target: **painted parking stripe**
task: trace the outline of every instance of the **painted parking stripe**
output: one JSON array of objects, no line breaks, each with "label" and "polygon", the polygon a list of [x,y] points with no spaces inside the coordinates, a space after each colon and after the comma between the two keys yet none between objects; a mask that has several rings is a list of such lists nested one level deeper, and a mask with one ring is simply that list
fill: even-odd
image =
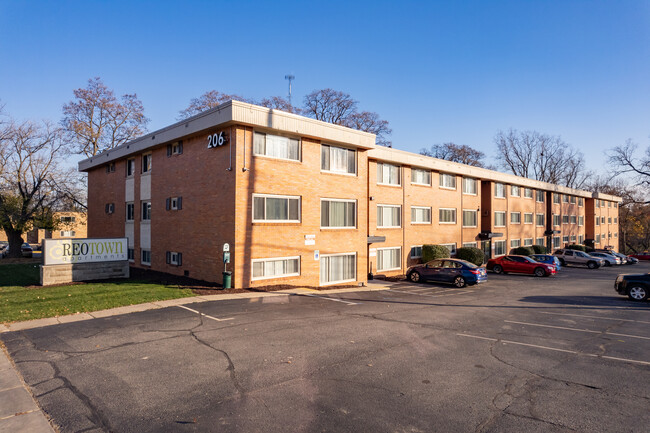
[{"label": "painted parking stripe", "polygon": [[456,293],[451,293],[436,295],[429,294],[423,293],[415,293],[407,291],[401,291],[400,289],[399,293],[415,295],[419,296],[434,297],[438,297],[451,296],[465,294],[469,293],[473,293],[474,292],[470,290],[468,291],[464,291]]},{"label": "painted parking stripe", "polygon": [[219,322],[224,321],[232,320],[235,318],[227,318],[221,319],[202,313],[198,311],[182,305],[178,305],[178,307],[192,312],[208,318]]},{"label": "painted parking stripe", "polygon": [[573,328],[541,324],[504,320],[504,322],[528,326],[548,328],[581,332],[597,334],[602,334],[622,337],[642,339],[646,340],[650,340],[650,337],[640,336],[627,334],[617,333],[606,331],[598,331],[594,330]]},{"label": "painted parking stripe", "polygon": [[507,340],[503,340],[495,338],[486,337],[467,334],[457,334],[455,335],[465,337],[503,343],[501,344],[509,344],[529,347],[553,351],[560,352],[589,357],[605,359],[629,363],[645,365],[650,365],[650,362],[630,359],[609,356],[596,354],[584,353],[570,350],[532,344]]},{"label": "painted parking stripe", "polygon": [[344,303],[350,305],[358,305],[361,303],[357,303],[343,300],[342,299],[329,297],[316,295],[312,294],[300,294],[300,296],[306,296],[318,298],[332,301]]},{"label": "painted parking stripe", "polygon": [[608,320],[628,322],[644,324],[650,324],[650,321],[646,321],[627,319],[607,317],[588,315],[570,314],[564,313],[544,312],[540,312],[543,314],[565,316],[576,317],[591,318],[603,320]]}]

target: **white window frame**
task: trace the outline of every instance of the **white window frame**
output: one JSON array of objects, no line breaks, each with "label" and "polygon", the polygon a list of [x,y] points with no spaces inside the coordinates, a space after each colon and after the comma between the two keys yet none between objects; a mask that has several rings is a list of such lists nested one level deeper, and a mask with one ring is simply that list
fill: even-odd
[{"label": "white window frame", "polygon": [[[141,258],[140,262],[141,264],[151,266],[151,250],[149,249],[141,249]],[[145,261],[144,256],[145,252],[148,252],[149,254],[148,261]]]},{"label": "white window frame", "polygon": [[[461,223],[463,228],[474,228],[478,226],[479,217],[478,212],[476,209],[462,209],[462,218]],[[465,217],[464,219],[465,212],[470,212],[474,214],[475,216],[475,221],[476,221],[474,225],[465,225]]]},{"label": "white window frame", "polygon": [[562,224],[565,225],[569,224],[570,222],[569,215],[562,215]]},{"label": "white window frame", "polygon": [[[358,170],[358,154],[357,150],[341,146],[337,146],[323,143],[321,146],[320,168],[322,173],[328,173],[347,176],[357,176]],[[347,171],[347,163],[346,166],[346,171],[331,170],[331,148],[344,149],[349,152],[350,151],[354,152],[354,173]],[[322,157],[323,147],[328,147],[330,165],[330,169],[324,169]]]},{"label": "white window frame", "polygon": [[532,246],[533,244],[533,238],[524,238],[523,242],[523,246],[528,247]]},{"label": "white window frame", "polygon": [[[257,193],[253,193],[252,196],[253,197],[251,209],[252,215],[252,223],[270,223],[275,224],[296,223],[300,223],[301,219],[302,203],[301,196],[283,195],[267,194]],[[286,219],[288,220],[276,220],[262,219],[264,220],[255,219],[255,197],[270,198],[287,199],[287,214],[289,217],[289,200],[296,199],[298,200],[298,219],[296,220]],[[264,208],[265,215],[266,219],[266,207]]]},{"label": "white window frame", "polygon": [[[501,240],[497,241],[494,241],[494,253],[495,257],[502,256],[507,254],[507,245],[505,240]],[[498,253],[498,249],[497,246],[499,245],[503,245],[503,253]]]},{"label": "white window frame", "polygon": [[462,245],[462,247],[467,248],[478,248],[478,243],[476,242],[464,242]]},{"label": "white window frame", "polygon": [[[377,163],[377,184],[379,185],[386,186],[401,187],[402,169],[403,167],[398,165],[386,163],[380,162],[382,163]],[[384,167],[397,168],[397,183],[387,182],[384,178]]]},{"label": "white window frame", "polygon": [[[297,276],[301,276],[301,256],[291,256],[287,257],[279,257],[265,258],[251,259],[251,281],[274,279],[285,278]],[[297,268],[298,269],[297,273],[293,273],[278,275],[254,277],[254,264],[261,262],[279,261],[281,260],[297,260],[298,265]]]},{"label": "white window frame", "polygon": [[578,197],[578,205],[579,207],[583,207],[584,201],[583,197]]},{"label": "white window frame", "polygon": [[506,198],[506,187],[505,183],[495,182],[494,187],[494,196],[495,198],[504,199]]},{"label": "white window frame", "polygon": [[[411,224],[414,225],[428,225],[432,224],[432,208],[430,207],[418,206],[411,206]],[[424,209],[429,211],[429,221],[414,221],[413,216],[413,210],[416,209]]]},{"label": "white window frame", "polygon": [[577,236],[575,235],[571,235],[570,238],[570,243],[571,241],[574,245],[577,241]]},{"label": "white window frame", "polygon": [[560,248],[561,245],[560,240],[561,238],[558,236],[556,236],[552,238],[552,245],[554,249],[559,248]]},{"label": "white window frame", "polygon": [[[457,224],[457,209],[455,208],[439,208],[439,224],[445,224],[450,225]],[[453,210],[454,220],[453,222],[445,222],[440,219],[441,214],[440,212],[444,210]]]},{"label": "white window frame", "polygon": [[[535,223],[536,227],[544,227],[545,225],[545,214],[543,213],[536,213],[535,216]],[[538,217],[541,216],[542,216],[542,224],[539,224],[538,221]]]},{"label": "white window frame", "polygon": [[[521,246],[521,239],[517,238],[519,239],[511,239],[510,242],[510,248],[512,249],[517,248]],[[516,247],[515,245],[516,242]]]},{"label": "white window frame", "polygon": [[63,237],[75,237],[76,233],[74,230],[63,230],[65,231],[60,231],[60,236]]},{"label": "white window frame", "polygon": [[[524,216],[523,221],[524,224],[530,224],[532,225],[534,220],[533,213],[524,213],[523,216]],[[527,221],[527,217],[531,218],[530,219],[530,221]]]},{"label": "white window frame", "polygon": [[[125,209],[126,214],[125,217],[125,221],[130,222],[134,222],[135,212],[134,202],[126,202]],[[131,210],[131,214],[129,219],[129,217],[129,207]]]},{"label": "white window frame", "polygon": [[[140,209],[141,213],[140,218],[141,216],[141,222],[149,222],[151,221],[152,205],[151,200],[142,200],[141,203]],[[145,209],[145,204],[147,207],[146,212]]]},{"label": "white window frame", "polygon": [[[377,254],[376,258],[377,268],[377,272],[386,272],[390,271],[399,270],[401,269],[402,256],[401,247],[386,247],[382,248],[377,248]],[[384,268],[379,269],[380,263],[380,252],[387,251],[389,250],[397,250],[399,251],[398,260],[398,266],[396,267],[388,268],[384,269]]]},{"label": "white window frame", "polygon": [[[562,221],[561,219],[561,215],[559,214],[552,214],[552,225],[553,227],[557,227],[561,226]],[[557,216],[557,221],[558,223],[556,225],[556,218]]]},{"label": "white window frame", "polygon": [[[431,170],[411,167],[411,184],[415,185],[426,186],[431,186],[431,181],[432,177]],[[428,175],[428,183],[423,183],[414,181],[414,173],[417,173],[415,172],[427,173]]]},{"label": "white window frame", "polygon": [[571,215],[569,216],[570,224],[577,224],[577,216],[575,215]]},{"label": "white window frame", "polygon": [[[507,223],[507,212],[503,211],[495,211],[494,214],[494,227],[506,227]],[[503,225],[498,224],[497,221],[497,214],[503,215]]]},{"label": "white window frame", "polygon": [[[347,252],[349,253],[344,253],[326,254],[320,255],[319,260],[319,286],[325,286],[357,281],[358,266],[357,253],[355,252]],[[323,258],[336,257],[339,256],[355,256],[354,264],[355,262],[354,278],[345,280],[324,282],[320,279],[321,277],[321,261]]]},{"label": "white window frame", "polygon": [[[510,194],[512,197],[521,197],[521,187],[517,185],[511,185],[511,189]],[[516,190],[516,194],[515,192]]]},{"label": "white window frame", "polygon": [[565,194],[562,194],[562,203],[569,203],[569,196]]},{"label": "white window frame", "polygon": [[[423,245],[412,245],[409,253],[409,257],[412,259],[418,259],[422,257],[422,249]],[[420,250],[420,255],[413,255],[413,252],[415,248],[419,248]]]},{"label": "white window frame", "polygon": [[[452,190],[456,190],[457,188],[457,184],[456,175],[447,173],[440,172],[439,175],[439,188],[443,189]],[[453,180],[453,187],[451,186],[447,186],[446,183],[448,183],[442,179],[448,179]]]},{"label": "white window frame", "polygon": [[453,257],[456,253],[457,249],[457,244],[455,243],[444,243],[439,245],[449,248],[448,249],[451,254],[449,255]]},{"label": "white window frame", "polygon": [[[536,242],[535,245],[539,245],[544,246],[545,244],[545,238],[543,237],[539,238],[536,238],[535,241]],[[542,241],[540,242],[538,244],[538,241]]]},{"label": "white window frame", "polygon": [[552,196],[553,204],[560,204],[561,202],[561,198],[559,193],[553,193],[553,198]]},{"label": "white window frame", "polygon": [[[320,198],[320,207],[321,211],[320,218],[320,228],[326,230],[334,230],[353,229],[357,229],[357,221],[358,209],[357,200],[349,199],[327,198]],[[354,226],[322,226],[322,209],[324,201],[333,202],[354,203],[355,208],[354,209]]]},{"label": "white window frame", "polygon": [[533,189],[525,187],[524,190],[524,198],[529,199],[533,199],[534,195]]},{"label": "white window frame", "polygon": [[570,243],[569,242],[569,235],[564,235],[562,238],[562,242],[566,244]]},{"label": "white window frame", "polygon": [[[517,224],[517,225],[521,224],[521,212],[517,211],[518,212],[510,212],[510,224]],[[514,217],[517,216],[517,218],[515,218],[519,221],[513,221],[513,217]]]},{"label": "white window frame", "polygon": [[[377,213],[378,211],[377,220],[377,227],[378,229],[389,228],[401,228],[402,226],[402,216],[401,205],[382,204],[378,204],[377,207]],[[379,225],[379,209],[385,207],[398,208],[399,210],[398,214],[399,218],[399,220],[398,225],[391,225],[387,226],[385,225]],[[382,219],[383,220],[383,216]]]},{"label": "white window frame", "polygon": [[[299,138],[292,137],[274,134],[270,134],[263,132],[258,131],[254,131],[253,142],[253,155],[257,157],[261,157],[294,162],[301,162],[302,154],[302,140]],[[288,147],[291,140],[297,141],[298,147],[298,152],[297,159],[283,157],[270,155],[266,153],[267,149],[266,141],[268,136],[272,137],[277,138],[287,139],[287,155],[289,152]],[[264,136],[264,153],[258,153],[257,150],[255,141],[257,136]]]},{"label": "white window frame", "polygon": [[[535,193],[535,199],[537,203],[544,203],[545,199],[545,195],[543,190],[536,190]],[[541,200],[538,199],[541,197]]]},{"label": "white window frame", "polygon": [[[478,180],[475,178],[467,177],[463,177],[462,180],[463,194],[475,196],[478,195]],[[467,185],[473,185],[473,188],[474,192],[468,192]]]}]

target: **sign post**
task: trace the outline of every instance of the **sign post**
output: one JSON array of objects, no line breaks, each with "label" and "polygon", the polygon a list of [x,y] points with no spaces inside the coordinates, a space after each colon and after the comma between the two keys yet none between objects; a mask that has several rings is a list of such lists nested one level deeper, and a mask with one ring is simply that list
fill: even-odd
[{"label": "sign post", "polygon": [[223,248],[223,260],[224,264],[223,281],[223,285],[222,283],[224,289],[230,289],[231,285],[232,273],[227,270],[227,264],[230,263],[230,247],[228,243],[224,243]]}]

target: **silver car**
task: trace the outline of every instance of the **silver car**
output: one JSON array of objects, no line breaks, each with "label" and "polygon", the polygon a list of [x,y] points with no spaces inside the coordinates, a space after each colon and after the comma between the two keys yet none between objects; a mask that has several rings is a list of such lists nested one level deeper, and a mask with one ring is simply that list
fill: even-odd
[{"label": "silver car", "polygon": [[588,254],[595,257],[597,257],[602,258],[605,262],[605,266],[621,265],[621,259],[618,257],[614,255],[606,253],[600,252],[592,252]]}]

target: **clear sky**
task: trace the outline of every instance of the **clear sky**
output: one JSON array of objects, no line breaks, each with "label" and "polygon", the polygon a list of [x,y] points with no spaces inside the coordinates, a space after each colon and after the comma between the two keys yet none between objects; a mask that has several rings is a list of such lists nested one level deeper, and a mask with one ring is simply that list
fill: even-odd
[{"label": "clear sky", "polygon": [[267,1],[0,1],[0,99],[8,113],[19,119],[61,119],[61,106],[72,98],[72,89],[84,87],[89,78],[98,76],[119,95],[136,92],[143,103],[153,131],[174,122],[190,99],[212,89],[258,99],[287,93],[286,74],[294,74],[294,103],[312,90],[329,87],[352,94],[363,110],[375,111],[391,123],[393,147],[415,152],[428,145],[450,141],[470,145],[490,155],[494,153],[493,137],[499,129],[535,130],[559,136],[583,151],[590,166],[601,171],[606,169],[604,151],[631,138],[645,148],[650,144],[650,1],[525,1],[368,1],[275,2]]}]

